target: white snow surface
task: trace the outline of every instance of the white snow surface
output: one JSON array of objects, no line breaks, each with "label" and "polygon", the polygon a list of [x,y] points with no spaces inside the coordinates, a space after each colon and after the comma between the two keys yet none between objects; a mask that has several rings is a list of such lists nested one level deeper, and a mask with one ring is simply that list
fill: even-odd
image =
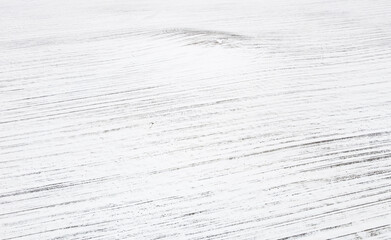
[{"label": "white snow surface", "polygon": [[391,0],[271,0],[186,0],[82,0],[0,0],[0,239],[285,239],[391,239]]}]

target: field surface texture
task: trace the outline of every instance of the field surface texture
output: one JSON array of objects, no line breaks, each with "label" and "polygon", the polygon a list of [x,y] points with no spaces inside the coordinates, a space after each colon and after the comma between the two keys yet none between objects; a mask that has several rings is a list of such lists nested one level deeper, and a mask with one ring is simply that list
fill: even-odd
[{"label": "field surface texture", "polygon": [[234,239],[308,239],[391,239],[391,0],[385,0],[140,0],[0,0],[0,240],[93,239],[168,239],[211,240]]}]

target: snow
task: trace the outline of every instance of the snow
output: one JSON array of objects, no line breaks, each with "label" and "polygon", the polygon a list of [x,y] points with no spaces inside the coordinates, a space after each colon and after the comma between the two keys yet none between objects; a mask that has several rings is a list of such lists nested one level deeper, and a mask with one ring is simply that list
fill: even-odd
[{"label": "snow", "polygon": [[390,169],[391,147],[391,93],[390,2],[385,0],[327,1],[309,0],[285,1],[245,0],[186,1],[126,0],[48,1],[1,0],[0,8],[0,239],[314,239],[391,239]]}]

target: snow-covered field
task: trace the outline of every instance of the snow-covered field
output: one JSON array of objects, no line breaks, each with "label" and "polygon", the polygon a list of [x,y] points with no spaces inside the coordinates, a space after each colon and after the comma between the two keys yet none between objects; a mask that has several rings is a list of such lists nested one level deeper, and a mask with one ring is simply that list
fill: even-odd
[{"label": "snow-covered field", "polygon": [[391,0],[186,0],[55,0],[0,0],[0,239],[311,239],[391,239]]}]

